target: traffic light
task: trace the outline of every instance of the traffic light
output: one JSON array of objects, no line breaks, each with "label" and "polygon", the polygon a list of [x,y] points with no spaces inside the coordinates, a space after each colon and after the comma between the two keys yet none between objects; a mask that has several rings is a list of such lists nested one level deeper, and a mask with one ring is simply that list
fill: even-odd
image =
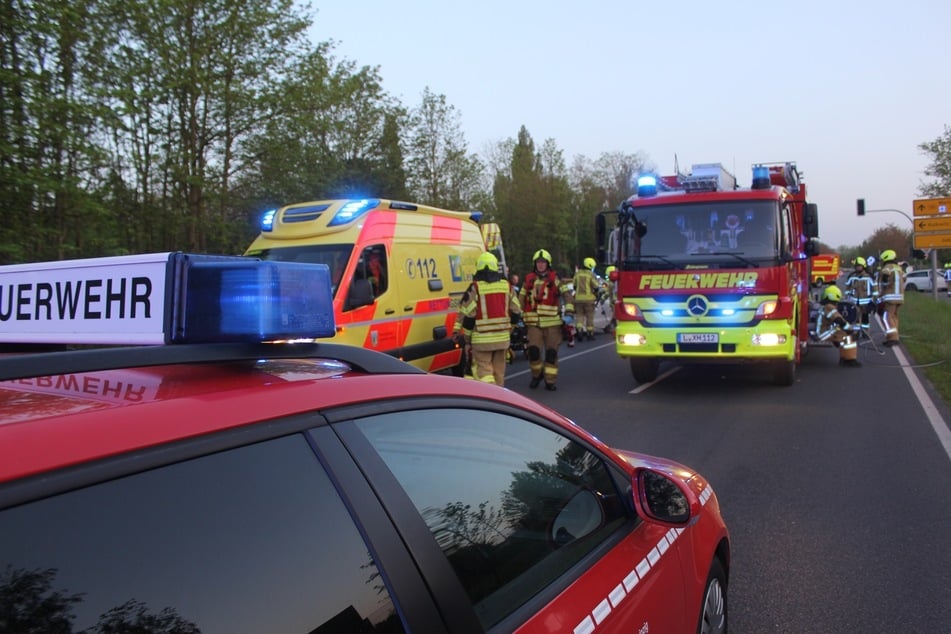
[{"label": "traffic light", "polygon": [[865,216],[865,199],[857,199],[857,216]]}]

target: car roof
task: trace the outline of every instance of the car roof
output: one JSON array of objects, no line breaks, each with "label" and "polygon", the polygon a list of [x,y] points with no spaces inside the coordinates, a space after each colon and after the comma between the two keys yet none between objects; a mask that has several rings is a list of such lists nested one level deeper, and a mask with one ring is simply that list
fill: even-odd
[{"label": "car roof", "polygon": [[[315,344],[324,353],[313,358],[259,359],[105,369],[0,381],[0,483],[132,451],[307,412],[319,412],[343,406],[419,398],[472,398],[534,412],[543,411],[558,424],[597,442],[560,414],[509,390],[457,377],[425,374],[393,358],[354,347],[329,344]],[[364,360],[368,352],[388,366],[382,373],[353,367],[342,360],[355,353]]]}]

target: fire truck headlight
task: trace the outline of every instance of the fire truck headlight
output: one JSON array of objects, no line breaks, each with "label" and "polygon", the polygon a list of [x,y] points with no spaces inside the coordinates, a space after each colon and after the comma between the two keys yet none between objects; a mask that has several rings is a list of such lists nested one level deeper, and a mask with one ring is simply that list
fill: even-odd
[{"label": "fire truck headlight", "polygon": [[629,317],[636,318],[640,318],[640,312],[635,304],[629,303],[622,303],[621,308],[624,314]]},{"label": "fire truck headlight", "polygon": [[640,346],[646,345],[647,341],[643,335],[634,333],[636,334],[625,334],[620,337],[620,341],[623,345]]},{"label": "fire truck headlight", "polygon": [[756,311],[756,317],[763,317],[771,315],[776,312],[778,305],[778,300],[767,300],[759,305]]},{"label": "fire truck headlight", "polygon": [[753,335],[751,344],[764,347],[771,347],[783,345],[786,343],[786,335],[771,333],[763,333],[759,334]]}]

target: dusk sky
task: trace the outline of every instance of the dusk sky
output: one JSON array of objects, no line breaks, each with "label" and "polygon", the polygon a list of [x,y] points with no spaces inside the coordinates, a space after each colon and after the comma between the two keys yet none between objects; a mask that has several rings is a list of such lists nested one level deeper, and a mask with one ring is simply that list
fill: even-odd
[{"label": "dusk sky", "polygon": [[820,212],[820,240],[833,247],[858,245],[882,225],[911,229],[909,220],[892,210],[856,217],[856,198],[865,198],[867,210],[895,209],[911,216],[929,158],[917,146],[942,136],[951,119],[951,3],[946,0],[866,1],[736,2],[679,2],[488,0],[460,4],[438,0],[315,0],[314,41],[336,41],[334,54],[363,66],[379,66],[384,89],[408,107],[417,106],[426,87],[458,110],[469,151],[479,153],[499,140],[514,138],[524,124],[538,147],[550,137],[562,151],[568,166],[577,154],[594,159],[604,152],[641,153],[663,173],[672,173],[675,155],[682,170],[694,163],[721,163],[748,187],[753,163],[795,161]]}]

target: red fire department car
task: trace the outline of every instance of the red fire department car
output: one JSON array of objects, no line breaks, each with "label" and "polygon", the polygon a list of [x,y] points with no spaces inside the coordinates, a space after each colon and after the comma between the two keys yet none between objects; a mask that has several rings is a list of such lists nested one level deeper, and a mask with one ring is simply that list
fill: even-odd
[{"label": "red fire department car", "polygon": [[316,632],[726,632],[730,542],[716,496],[705,478],[678,463],[606,446],[564,417],[508,390],[454,377],[427,374],[389,356],[357,347],[304,341],[334,333],[329,274],[326,266],[168,253],[0,268],[0,519],[0,610],[10,631]]}]

